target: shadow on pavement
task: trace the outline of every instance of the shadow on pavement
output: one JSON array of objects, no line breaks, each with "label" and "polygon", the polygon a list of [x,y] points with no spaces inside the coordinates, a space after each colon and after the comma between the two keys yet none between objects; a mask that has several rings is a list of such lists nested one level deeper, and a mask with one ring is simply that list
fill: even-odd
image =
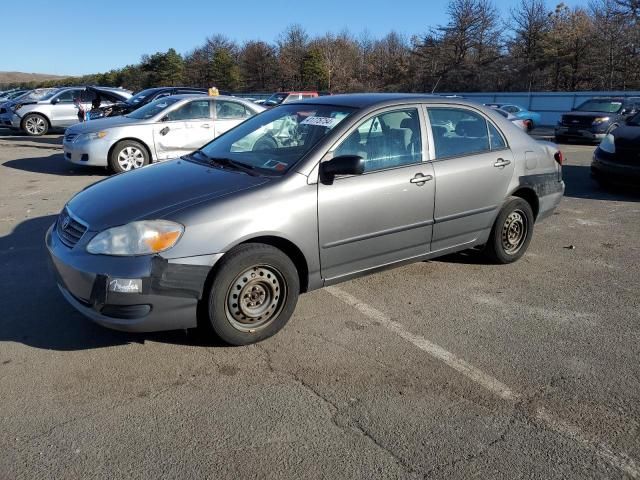
[{"label": "shadow on pavement", "polygon": [[563,176],[565,183],[565,197],[599,200],[616,201],[636,202],[640,201],[640,189],[619,185],[612,185],[605,188],[592,179],[589,166],[564,165],[562,168]]},{"label": "shadow on pavement", "polygon": [[27,158],[6,161],[3,165],[6,167],[29,172],[40,173],[64,176],[109,176],[108,170],[102,167],[78,166],[72,165],[65,160],[62,153],[47,156]]},{"label": "shadow on pavement", "polygon": [[65,351],[91,349],[151,341],[181,345],[202,346],[221,346],[222,344],[211,337],[195,331],[178,331],[149,334],[131,334],[113,331],[96,325],[76,311],[64,300],[57,287],[52,273],[49,269],[44,239],[45,233],[56,217],[50,215],[23,221],[9,234],[0,238],[0,303],[2,310],[0,317],[0,342],[17,342],[36,348]]}]

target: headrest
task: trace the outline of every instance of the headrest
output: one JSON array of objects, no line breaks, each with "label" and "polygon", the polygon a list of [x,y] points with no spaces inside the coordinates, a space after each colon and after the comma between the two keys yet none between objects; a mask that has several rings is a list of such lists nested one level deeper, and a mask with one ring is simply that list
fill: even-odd
[{"label": "headrest", "polygon": [[487,137],[487,131],[485,122],[477,120],[462,120],[457,123],[455,132],[458,136],[473,137]]},{"label": "headrest", "polygon": [[416,125],[416,120],[411,117],[401,119],[400,128],[404,128],[413,129]]},{"label": "headrest", "polygon": [[443,137],[446,135],[447,131],[447,130],[445,127],[441,126],[432,126],[432,129],[434,136],[439,137]]}]

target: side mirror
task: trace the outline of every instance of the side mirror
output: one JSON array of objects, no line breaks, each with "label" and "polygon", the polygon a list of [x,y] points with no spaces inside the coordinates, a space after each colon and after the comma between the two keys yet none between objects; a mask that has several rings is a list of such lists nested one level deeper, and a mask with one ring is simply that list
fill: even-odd
[{"label": "side mirror", "polygon": [[322,182],[331,185],[336,175],[358,175],[363,174],[365,169],[363,158],[357,155],[341,155],[320,164],[320,178]]},{"label": "side mirror", "polygon": [[50,103],[54,105],[59,103],[60,101],[60,99],[59,98],[56,98],[52,99]]},{"label": "side mirror", "polygon": [[166,115],[160,119],[160,122],[167,122],[169,119],[168,115]]}]

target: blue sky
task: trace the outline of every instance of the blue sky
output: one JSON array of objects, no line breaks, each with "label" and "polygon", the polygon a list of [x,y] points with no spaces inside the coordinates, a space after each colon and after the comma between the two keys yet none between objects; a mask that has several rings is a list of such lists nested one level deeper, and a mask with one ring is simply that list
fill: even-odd
[{"label": "blue sky", "polygon": [[[101,72],[138,62],[142,54],[174,48],[182,54],[201,44],[206,37],[219,33],[241,42],[252,38],[273,42],[288,25],[299,22],[311,35],[347,29],[355,35],[366,31],[376,38],[394,29],[408,36],[427,31],[430,26],[445,23],[447,0],[328,0],[313,2],[298,0],[237,0],[233,1],[197,0],[138,0],[99,2],[88,0],[32,0],[26,3],[6,0],[0,6],[2,37],[7,41],[0,48],[0,71],[17,71],[69,75]],[[516,1],[494,0],[495,4],[505,15]],[[577,0],[564,0],[569,6],[584,3]],[[556,3],[549,1],[550,8]]]}]

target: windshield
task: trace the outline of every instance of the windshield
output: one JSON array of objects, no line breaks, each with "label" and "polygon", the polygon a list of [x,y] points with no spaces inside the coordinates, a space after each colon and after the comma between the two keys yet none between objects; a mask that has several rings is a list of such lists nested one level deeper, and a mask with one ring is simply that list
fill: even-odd
[{"label": "windshield", "polygon": [[617,113],[621,109],[622,105],[622,101],[616,101],[604,99],[593,99],[585,102],[576,108],[575,110],[580,111],[585,111],[607,113]]},{"label": "windshield", "polygon": [[144,106],[125,116],[129,118],[144,120],[149,119],[157,115],[170,106],[179,101],[178,98],[165,97],[154,101]]},{"label": "windshield", "polygon": [[24,93],[20,96],[13,100],[20,101],[29,101],[33,100],[38,101],[44,97],[51,98],[56,92],[57,94],[58,89],[44,88],[46,89],[39,89],[28,91]]},{"label": "windshield", "polygon": [[318,141],[322,139],[356,109],[325,105],[286,105],[269,110],[249,119],[202,148],[201,152],[211,159],[228,159],[265,173],[278,174],[284,173],[304,157]]},{"label": "windshield", "polygon": [[144,101],[144,100],[158,90],[156,89],[147,89],[139,92],[127,100],[127,104],[128,103],[132,105],[137,105]]},{"label": "windshield", "polygon": [[54,90],[49,90],[45,92],[41,92],[36,94],[37,91],[36,91],[31,92],[35,94],[38,96],[31,96],[31,98],[41,100],[48,100],[50,99],[62,89],[52,89]]},{"label": "windshield", "polygon": [[627,121],[627,125],[632,126],[640,126],[640,112],[632,117]]},{"label": "windshield", "polygon": [[25,94],[27,92],[23,90],[20,91],[12,92],[6,95],[6,98],[10,100],[13,99],[18,98]]},{"label": "windshield", "polygon": [[268,105],[279,105],[287,98],[288,94],[286,93],[273,93],[264,103]]}]

